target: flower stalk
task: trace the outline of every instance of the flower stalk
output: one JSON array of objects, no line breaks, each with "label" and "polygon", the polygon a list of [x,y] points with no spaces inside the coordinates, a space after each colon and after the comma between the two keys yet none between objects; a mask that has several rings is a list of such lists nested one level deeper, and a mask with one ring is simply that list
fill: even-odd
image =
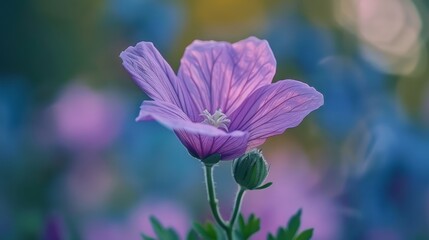
[{"label": "flower stalk", "polygon": [[219,211],[218,201],[216,195],[214,187],[213,172],[213,168],[214,164],[208,164],[204,164],[206,184],[207,191],[210,208],[214,218],[217,223],[225,232],[228,240],[233,240],[233,235],[234,225],[240,211],[242,199],[246,190],[245,188],[241,187],[237,193],[234,205],[233,213],[232,213],[230,221],[226,222],[222,217]]},{"label": "flower stalk", "polygon": [[233,213],[229,222],[229,228],[227,233],[228,239],[233,239],[232,234],[233,236],[233,233],[234,225],[239,213],[240,212],[242,199],[246,190],[245,188],[241,187],[240,187],[238,192],[237,193],[234,206]]},{"label": "flower stalk", "polygon": [[219,211],[218,202],[215,192],[214,188],[213,171],[213,164],[204,164],[205,175],[207,192],[208,196],[208,199],[211,211],[216,221],[222,229],[226,232],[228,232],[228,230],[229,226],[227,224],[223,219]]}]

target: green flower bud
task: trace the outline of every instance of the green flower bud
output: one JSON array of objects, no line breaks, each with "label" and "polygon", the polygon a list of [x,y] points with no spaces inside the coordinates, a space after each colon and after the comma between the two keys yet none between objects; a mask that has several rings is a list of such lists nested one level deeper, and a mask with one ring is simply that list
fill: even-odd
[{"label": "green flower bud", "polygon": [[233,165],[233,173],[235,181],[242,187],[249,190],[258,189],[262,189],[267,187],[271,185],[271,183],[261,186],[268,174],[268,166],[260,150],[255,149],[234,160]]}]

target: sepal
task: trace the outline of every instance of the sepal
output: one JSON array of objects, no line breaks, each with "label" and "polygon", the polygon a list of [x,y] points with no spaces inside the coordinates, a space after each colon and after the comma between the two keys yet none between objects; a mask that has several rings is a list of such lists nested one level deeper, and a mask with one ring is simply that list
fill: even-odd
[{"label": "sepal", "polygon": [[218,163],[221,159],[221,155],[219,154],[214,154],[212,155],[211,155],[206,158],[201,160],[204,164],[208,166],[212,166]]}]

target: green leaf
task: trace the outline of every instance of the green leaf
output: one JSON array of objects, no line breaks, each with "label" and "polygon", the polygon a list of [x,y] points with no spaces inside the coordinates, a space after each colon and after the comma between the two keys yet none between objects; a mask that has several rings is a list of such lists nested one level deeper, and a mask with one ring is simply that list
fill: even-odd
[{"label": "green leaf", "polygon": [[203,239],[208,240],[218,240],[218,236],[217,231],[215,227],[212,223],[208,222],[206,224],[202,225],[198,223],[194,223],[193,227],[194,227],[196,233],[198,233]]},{"label": "green leaf", "polygon": [[277,231],[277,235],[275,236],[271,234],[270,233],[267,237],[268,240],[310,240],[313,234],[313,229],[308,229],[298,234],[298,232],[301,222],[301,217],[302,211],[300,208],[289,220],[286,228],[279,227]]},{"label": "green leaf", "polygon": [[269,187],[274,183],[271,182],[269,182],[261,186],[254,189],[255,190],[260,190],[265,189]]},{"label": "green leaf", "polygon": [[243,215],[240,214],[238,221],[238,229],[236,230],[236,234],[238,235],[240,239],[244,240],[248,240],[254,234],[260,230],[260,219],[259,219],[253,214],[251,214],[246,222],[243,216]]},{"label": "green leaf", "polygon": [[286,238],[284,239],[288,239],[292,240],[295,237],[297,233],[301,222],[300,220],[302,212],[302,211],[300,208],[297,213],[291,217],[288,223],[287,230]]},{"label": "green leaf", "polygon": [[268,236],[267,240],[276,240],[276,238],[270,233]]},{"label": "green leaf", "polygon": [[279,228],[277,232],[277,239],[282,240],[292,240],[292,238],[288,237],[288,232],[287,230],[283,228]]},{"label": "green leaf", "polygon": [[[152,225],[152,227],[155,232],[158,239],[167,240],[180,240],[178,235],[173,228],[165,228],[154,216],[150,216],[150,221]],[[155,238],[152,238],[142,234],[143,240],[155,240]]]},{"label": "green leaf", "polygon": [[186,239],[187,240],[197,240],[199,239],[198,236],[197,232],[193,229],[191,229],[188,233]]},{"label": "green leaf", "polygon": [[312,238],[313,234],[313,229],[308,229],[306,230],[305,230],[298,235],[295,239],[296,240],[310,240]]}]

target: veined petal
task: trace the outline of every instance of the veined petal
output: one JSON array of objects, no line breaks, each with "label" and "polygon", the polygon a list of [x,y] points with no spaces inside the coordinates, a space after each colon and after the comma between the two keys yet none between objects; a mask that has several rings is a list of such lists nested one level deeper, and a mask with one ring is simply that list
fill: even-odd
[{"label": "veined petal", "polygon": [[215,136],[196,133],[191,132],[184,130],[175,130],[176,133],[181,141],[185,146],[188,150],[191,155],[199,159],[204,159],[214,154],[221,154],[221,160],[231,160],[240,156],[244,154],[247,148],[247,146],[249,135],[247,132],[237,131],[231,132],[224,135]]},{"label": "veined petal", "polygon": [[244,153],[246,149],[249,136],[248,133],[240,131],[226,132],[210,125],[192,122],[184,112],[175,105],[167,102],[153,101],[144,101],[141,107],[140,113],[136,120],[138,121],[145,120],[155,120],[167,127],[174,130],[181,141],[192,155],[200,159],[203,159],[213,154],[217,153],[221,155],[222,160],[227,160],[232,159]]},{"label": "veined petal", "polygon": [[155,101],[144,101],[141,106],[139,115],[136,119],[136,121],[149,120],[155,120],[159,122],[168,128],[176,130],[184,130],[188,132],[199,133],[212,136],[225,135],[225,132],[210,125],[205,124],[201,123],[196,123],[192,122],[186,114],[179,108],[175,105],[167,102]]},{"label": "veined petal", "polygon": [[148,42],[140,42],[134,47],[129,47],[119,55],[123,61],[123,65],[130,74],[139,87],[148,94],[148,96],[155,100],[159,100],[172,103],[179,105],[178,93],[179,89],[177,78],[172,69],[156,49],[152,43]]},{"label": "veined petal", "polygon": [[284,80],[260,88],[251,95],[245,101],[230,117],[231,120],[230,129],[235,130],[247,131],[250,133],[248,150],[262,144],[267,137],[283,133],[287,128],[291,128],[296,126],[312,111],[323,105],[323,95],[318,92],[313,88],[304,83],[293,80]]},{"label": "veined petal", "polygon": [[[260,40],[254,37],[251,37],[244,40],[231,44],[226,42],[206,41],[195,41],[186,48],[178,73],[179,78],[184,82],[183,91],[187,93],[191,97],[189,101],[194,107],[192,109],[207,110],[211,112],[221,109],[228,115],[232,113],[245,99],[249,95],[257,89],[270,83],[275,73],[276,62],[272,52],[268,44],[265,40]],[[193,121],[201,120],[199,113],[187,112]]]}]

